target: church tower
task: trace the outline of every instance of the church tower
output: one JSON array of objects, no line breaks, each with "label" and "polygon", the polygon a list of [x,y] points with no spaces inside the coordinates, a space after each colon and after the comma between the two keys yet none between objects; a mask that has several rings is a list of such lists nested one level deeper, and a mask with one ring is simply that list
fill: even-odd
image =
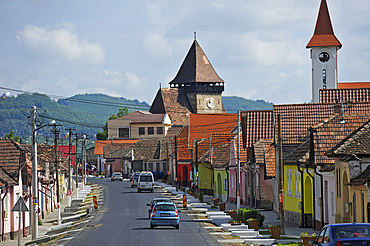
[{"label": "church tower", "polygon": [[321,2],[314,33],[306,48],[310,50],[310,58],[312,61],[312,103],[319,103],[319,89],[336,89],[338,80],[337,75],[337,52],[342,46],[342,45],[335,35],[333,29],[326,0],[321,0]]},{"label": "church tower", "polygon": [[218,75],[211,64],[197,41],[194,40],[175,78],[169,83],[171,88],[176,88],[185,92],[186,95],[192,108],[193,113],[199,114],[220,113],[226,113],[222,101],[222,93],[224,90],[224,82]]}]

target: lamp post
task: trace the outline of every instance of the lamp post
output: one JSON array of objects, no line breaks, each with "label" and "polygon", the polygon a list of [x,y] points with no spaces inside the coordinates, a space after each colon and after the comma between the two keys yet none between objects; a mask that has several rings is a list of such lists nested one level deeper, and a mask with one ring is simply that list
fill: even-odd
[{"label": "lamp post", "polygon": [[[48,125],[44,125],[38,128],[36,128],[36,106],[33,106],[31,111],[32,125],[32,205],[33,203],[31,215],[32,213],[32,239],[36,239],[38,235],[38,214],[37,216],[38,208],[38,187],[37,166],[37,140],[36,142],[37,130],[38,130]],[[50,126],[56,123],[54,120],[48,123],[49,127]]]}]

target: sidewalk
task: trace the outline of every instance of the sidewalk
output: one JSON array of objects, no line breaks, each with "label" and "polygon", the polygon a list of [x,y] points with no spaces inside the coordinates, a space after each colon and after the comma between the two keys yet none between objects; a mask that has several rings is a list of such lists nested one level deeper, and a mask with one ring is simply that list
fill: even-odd
[{"label": "sidewalk", "polygon": [[[318,234],[320,232],[318,231],[317,231],[312,228],[300,228],[296,226],[294,226],[290,225],[286,223],[284,224],[285,228],[285,235],[288,237],[300,237],[301,232],[305,232],[310,234],[314,233]],[[268,225],[276,225],[280,224],[280,220],[278,218],[278,214],[273,211],[271,211],[260,209],[256,209],[262,214],[265,216],[265,221],[264,219],[263,227],[268,227]],[[232,210],[237,209],[237,205],[233,203],[227,202],[226,201],[226,206],[225,211]],[[205,202],[212,204],[212,196],[204,195],[203,200]],[[239,208],[248,208],[250,207],[241,204]]]},{"label": "sidewalk", "polygon": [[[42,219],[41,218],[42,225],[38,225],[38,234],[37,238],[41,238],[45,236],[45,235],[51,228],[52,227],[57,225],[52,223],[56,223],[58,215],[57,210],[58,209],[54,209],[53,212],[51,212]],[[7,240],[3,242],[0,242],[0,246],[11,246],[18,245],[18,238],[14,240]],[[66,195],[63,200],[60,201],[60,210],[61,214],[63,212],[65,207],[68,207],[68,198]],[[21,237],[20,244],[23,245],[32,241],[32,233],[30,229],[30,234],[26,237]],[[73,190],[71,196],[72,199],[77,197],[77,192],[76,187],[73,187]],[[82,189],[80,188],[77,190],[79,191]]]}]

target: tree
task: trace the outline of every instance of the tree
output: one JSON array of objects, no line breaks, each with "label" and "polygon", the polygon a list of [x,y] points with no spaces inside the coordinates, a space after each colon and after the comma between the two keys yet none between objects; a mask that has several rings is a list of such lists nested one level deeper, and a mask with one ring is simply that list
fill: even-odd
[{"label": "tree", "polygon": [[[96,136],[97,140],[106,140],[108,137],[108,121],[107,121],[105,125],[103,127],[103,132],[98,132]],[[108,120],[109,120],[113,120],[121,117],[128,114],[129,113],[127,108],[126,107],[124,108],[120,108],[118,113],[117,114],[117,115],[114,114],[109,117]]]},{"label": "tree", "polygon": [[14,130],[13,132],[12,128],[10,128],[10,133],[3,136],[6,138],[11,138],[17,142],[19,143],[20,139],[19,136],[14,136]]}]

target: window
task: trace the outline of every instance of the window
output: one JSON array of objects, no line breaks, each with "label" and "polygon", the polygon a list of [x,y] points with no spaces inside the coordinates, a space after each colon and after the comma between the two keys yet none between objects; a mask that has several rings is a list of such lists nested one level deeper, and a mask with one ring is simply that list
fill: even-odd
[{"label": "window", "polygon": [[160,170],[160,163],[156,163],[156,167],[155,171],[159,172]]},{"label": "window", "polygon": [[157,135],[163,135],[163,127],[157,127]]},{"label": "window", "polygon": [[291,169],[289,170],[290,176],[290,197],[292,197],[292,190],[293,186],[292,177],[292,170]]},{"label": "window", "polygon": [[330,227],[328,227],[325,232],[323,240],[323,243],[330,243],[330,236],[329,231],[330,233]]},{"label": "window", "polygon": [[298,178],[299,186],[299,190],[298,197],[301,198],[301,176],[299,172]]},{"label": "window", "polygon": [[320,243],[323,243],[324,234],[326,230],[326,228],[322,229],[322,230],[319,235],[317,240],[319,244]]},{"label": "window", "polygon": [[287,184],[287,186],[286,196],[289,196],[290,192],[288,191],[290,190],[289,187],[290,182],[289,181],[289,171],[290,170],[286,169]]},{"label": "window", "polygon": [[145,135],[145,128],[143,127],[139,127],[139,135]]},{"label": "window", "polygon": [[128,138],[130,137],[129,134],[129,127],[118,127],[118,138],[126,138],[124,137]]},{"label": "window", "polygon": [[229,180],[225,179],[224,180],[224,190],[227,191],[228,191],[228,182],[227,181]]},{"label": "window", "polygon": [[295,178],[295,198],[297,198],[298,183],[298,179],[297,170],[294,170]]},{"label": "window", "polygon": [[148,135],[153,135],[154,133],[154,127],[148,127]]}]

